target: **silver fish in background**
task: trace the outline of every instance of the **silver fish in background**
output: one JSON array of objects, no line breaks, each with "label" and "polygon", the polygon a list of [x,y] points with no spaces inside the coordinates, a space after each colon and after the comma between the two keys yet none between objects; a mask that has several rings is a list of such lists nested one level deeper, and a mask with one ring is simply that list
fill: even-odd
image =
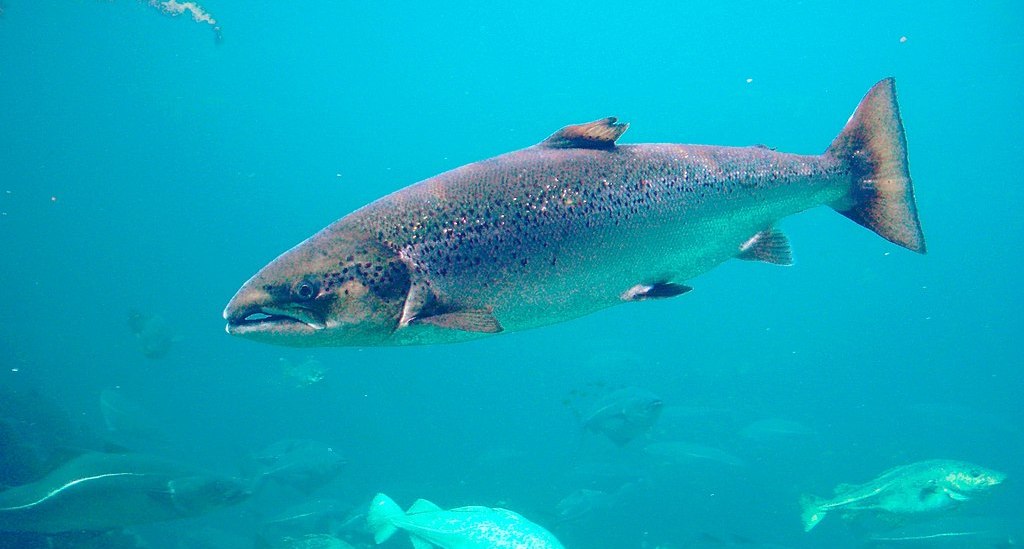
[{"label": "silver fish in background", "polygon": [[953,460],[927,460],[893,468],[867,483],[856,485],[842,484],[836,487],[834,498],[828,499],[807,495],[801,497],[802,517],[805,531],[811,531],[830,511],[841,510],[851,515],[862,512],[882,513],[891,516],[905,516],[947,510],[969,500],[973,496],[1003,482],[1005,474],[966,462]]},{"label": "silver fish in background", "polygon": [[866,547],[877,549],[921,548],[926,549],[960,549],[1007,548],[1019,546],[1024,538],[1024,522],[1017,517],[1000,517],[981,515],[962,515],[958,513],[950,515],[941,515],[922,522],[916,521],[898,526],[882,533],[870,533],[864,541]]},{"label": "silver fish in background", "polygon": [[581,419],[584,428],[594,432],[602,434],[618,446],[624,446],[637,437],[649,431],[660,415],[664,403],[659,397],[643,389],[635,387],[624,387],[600,397]]},{"label": "silver fish in background", "polygon": [[135,309],[130,309],[128,316],[128,327],[136,339],[140,352],[148,359],[158,359],[167,355],[175,342],[175,338],[166,321],[161,315],[144,313]]},{"label": "silver fish in background", "polygon": [[657,463],[664,467],[676,468],[687,471],[701,464],[715,464],[741,468],[747,465],[743,459],[719,448],[695,443],[679,441],[663,441],[649,444],[643,448],[643,453]]},{"label": "silver fish in background", "polygon": [[250,496],[244,484],[233,479],[205,474],[162,459],[140,454],[116,454],[86,453],[70,461],[38,481],[0,492],[0,531],[54,533],[84,530],[103,531],[139,524],[198,516],[219,508],[239,503]]},{"label": "silver fish in background", "polygon": [[563,128],[535,146],[457,168],[388,195],[340,219],[263,267],[239,289],[223,311],[228,333],[270,343],[298,346],[359,346],[445,343],[536,327],[576,318],[621,303],[673,297],[690,291],[685,282],[732,258],[791,264],[788,241],[773,225],[784,217],[824,204],[898,245],[924,254],[925,243],[918,219],[894,83],[890,77],[872,87],[846,125],[822,155],[800,155],[777,152],[766,147],[730,147],[665,144],[617,145],[627,126],[609,118]]},{"label": "silver fish in background", "polygon": [[307,495],[329,483],[339,475],[347,463],[346,459],[330,445],[315,440],[303,439],[285,439],[272,444],[250,456],[255,468],[255,490],[261,489],[266,482],[273,482]]}]

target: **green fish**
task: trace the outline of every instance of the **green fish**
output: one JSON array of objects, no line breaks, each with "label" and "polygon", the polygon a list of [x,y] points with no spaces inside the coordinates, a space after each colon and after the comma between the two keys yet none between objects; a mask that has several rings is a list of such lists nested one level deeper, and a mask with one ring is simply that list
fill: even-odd
[{"label": "green fish", "polygon": [[86,453],[72,460],[34,483],[15,487],[0,493],[0,531],[51,533],[78,531],[104,531],[131,525],[197,516],[218,508],[241,502],[249,496],[248,490],[240,483],[231,479],[206,475],[154,457],[138,454],[116,454]]},{"label": "green fish", "polygon": [[414,549],[428,549],[435,546],[445,549],[564,549],[563,545],[549,532],[514,512],[505,509],[471,506],[445,510],[426,500],[419,499],[405,512],[390,498],[383,494],[377,494],[371,503],[367,518],[367,523],[378,544],[383,543],[400,529],[408,531]]},{"label": "green fish", "polygon": [[503,332],[522,330],[573,319],[620,303],[669,298],[690,291],[687,281],[732,258],[788,265],[792,260],[786,237],[772,226],[784,217],[824,204],[898,245],[923,254],[925,249],[908,168],[906,144],[893,79],[884,79],[868,92],[842,131],[822,155],[785,154],[763,146],[730,147],[665,144],[617,145],[627,126],[609,118],[563,128],[535,146],[457,168],[390,194],[336,221],[261,269],[239,289],[223,311],[227,333],[270,343],[297,346],[370,346],[457,342]]},{"label": "green fish", "polygon": [[802,517],[805,531],[809,531],[821,521],[829,511],[840,509],[852,512],[872,511],[895,515],[909,515],[946,510],[970,499],[971,495],[999,484],[1005,479],[1005,474],[966,462],[951,460],[927,460],[893,468],[867,483],[856,485],[842,484],[836,487],[834,497],[829,500],[805,494],[801,499]]}]

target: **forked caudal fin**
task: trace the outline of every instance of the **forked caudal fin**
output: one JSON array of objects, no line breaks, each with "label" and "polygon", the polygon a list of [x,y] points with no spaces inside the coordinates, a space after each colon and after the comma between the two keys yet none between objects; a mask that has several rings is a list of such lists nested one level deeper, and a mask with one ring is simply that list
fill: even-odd
[{"label": "forked caudal fin", "polygon": [[800,504],[802,512],[801,519],[806,533],[815,527],[814,526],[824,518],[826,514],[826,510],[821,507],[822,500],[816,496],[804,494],[800,499]]},{"label": "forked caudal fin", "polygon": [[906,140],[897,102],[894,79],[888,78],[876,83],[862,100],[842,131],[835,139],[825,153],[842,161],[852,177],[851,190],[845,198],[831,206],[847,217],[894,243],[920,253],[925,253],[926,247],[917,213],[912,184],[908,169]]},{"label": "forked caudal fin", "polygon": [[367,525],[377,544],[382,543],[394,535],[397,530],[394,520],[402,518],[405,514],[399,506],[389,497],[382,493],[378,493],[371,502],[369,510],[367,514]]}]

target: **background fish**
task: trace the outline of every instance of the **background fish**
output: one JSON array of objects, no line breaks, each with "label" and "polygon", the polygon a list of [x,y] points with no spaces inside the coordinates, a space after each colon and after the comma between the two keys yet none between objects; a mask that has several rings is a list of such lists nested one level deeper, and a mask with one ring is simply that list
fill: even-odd
[{"label": "background fish", "polygon": [[786,236],[772,227],[780,218],[824,204],[891,241],[922,254],[925,250],[907,163],[906,145],[892,78],[876,84],[822,156],[783,154],[762,146],[740,148],[665,144],[618,145],[616,141],[628,127],[611,118],[565,127],[537,145],[452,170],[386,196],[333,223],[264,267],[239,289],[223,311],[228,333],[285,345],[392,345],[455,342],[505,331],[515,331],[572,319],[619,303],[673,297],[691,290],[683,283],[732,258],[791,264]]},{"label": "background fish", "polygon": [[689,468],[701,463],[715,463],[735,467],[746,467],[746,461],[726,451],[719,448],[694,443],[678,441],[653,442],[644,447],[643,453],[664,465]]},{"label": "background fish", "polygon": [[431,502],[422,499],[418,500],[404,513],[393,500],[383,494],[378,494],[371,504],[367,520],[378,544],[387,540],[399,529],[406,530],[413,541],[413,546],[419,549],[431,544],[446,549],[563,549],[562,545],[552,534],[514,512],[505,509],[474,506],[443,510]]},{"label": "background fish", "polygon": [[872,511],[897,515],[910,515],[948,509],[968,500],[975,494],[1001,483],[1005,478],[1005,474],[966,462],[951,460],[927,460],[897,467],[864,484],[856,485],[842,484],[836,487],[834,498],[825,499],[807,495],[801,499],[802,517],[805,531],[810,531],[831,511],[839,509],[856,512]]},{"label": "background fish", "polygon": [[21,531],[51,533],[84,530],[103,531],[132,525],[201,515],[215,509],[242,502],[250,494],[242,484],[232,479],[213,476],[161,459],[139,454],[116,454],[86,453],[72,460],[34,483],[16,487],[0,493],[0,531]]},{"label": "background fish", "polygon": [[128,314],[128,328],[135,336],[140,351],[146,358],[155,359],[165,357],[170,351],[176,338],[162,315],[145,313],[135,309],[131,309]]},{"label": "background fish", "polygon": [[322,487],[339,475],[346,463],[345,458],[330,445],[315,440],[303,439],[286,439],[274,443],[250,456],[256,467],[255,473],[258,487],[270,481],[290,488],[304,494],[308,494]]},{"label": "background fish", "polygon": [[638,436],[650,430],[660,416],[663,405],[662,399],[650,392],[636,387],[625,387],[606,394],[597,399],[581,419],[584,428],[603,435],[620,447],[627,444]]}]

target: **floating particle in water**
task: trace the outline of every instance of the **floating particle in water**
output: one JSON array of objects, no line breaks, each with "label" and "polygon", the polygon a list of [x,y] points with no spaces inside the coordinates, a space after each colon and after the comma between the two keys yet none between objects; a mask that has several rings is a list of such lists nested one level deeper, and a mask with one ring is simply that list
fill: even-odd
[{"label": "floating particle in water", "polygon": [[746,81],[747,84],[751,84],[753,81],[753,79],[751,78],[747,78]]},{"label": "floating particle in water", "polygon": [[55,196],[51,196],[50,199],[51,202],[54,203],[57,201],[57,197]]},{"label": "floating particle in water", "polygon": [[187,12],[191,15],[194,21],[216,26],[216,20],[198,4],[190,1],[184,2],[179,2],[176,0],[149,0],[149,5],[167,14],[174,16],[180,15]]},{"label": "floating particle in water", "polygon": [[906,36],[901,36],[899,40],[900,43],[906,43],[908,39],[907,38]]},{"label": "floating particle in water", "polygon": [[175,17],[184,14],[189,14],[195,22],[210,25],[214,33],[216,42],[220,44],[223,40],[221,29],[214,17],[197,3],[190,1],[181,2],[177,0],[147,0],[147,3],[152,7],[170,16]]}]

